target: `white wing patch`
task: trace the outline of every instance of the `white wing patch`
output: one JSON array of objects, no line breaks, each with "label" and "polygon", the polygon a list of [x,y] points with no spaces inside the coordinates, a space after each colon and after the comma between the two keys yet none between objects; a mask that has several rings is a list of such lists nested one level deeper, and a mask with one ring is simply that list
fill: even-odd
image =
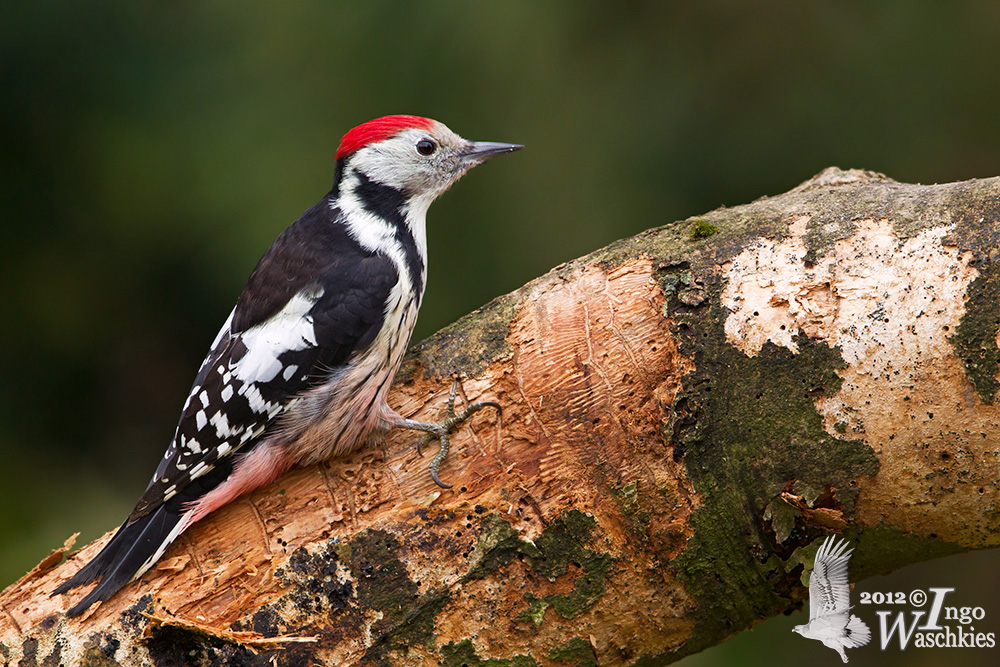
[{"label": "white wing patch", "polygon": [[215,427],[216,433],[219,438],[227,438],[232,434],[230,428],[227,415],[220,410],[214,414],[210,421],[211,424]]},{"label": "white wing patch", "polygon": [[241,333],[240,338],[248,351],[229,369],[235,377],[245,383],[271,382],[283,369],[279,356],[284,352],[304,350],[317,344],[313,321],[308,313],[324,292],[321,288],[307,293],[301,292],[292,297],[282,310],[264,322]]},{"label": "white wing patch", "polygon": [[194,454],[200,454],[202,450],[201,446],[197,439],[193,438],[186,438],[182,435],[180,439],[182,448]]},{"label": "white wing patch", "polygon": [[198,463],[191,469],[190,474],[190,479],[195,479],[208,472],[211,468],[203,461]]},{"label": "white wing patch", "polygon": [[281,409],[281,404],[266,401],[262,396],[259,389],[254,384],[245,384],[239,388],[238,394],[245,396],[251,409],[257,413],[267,414],[269,417]]}]

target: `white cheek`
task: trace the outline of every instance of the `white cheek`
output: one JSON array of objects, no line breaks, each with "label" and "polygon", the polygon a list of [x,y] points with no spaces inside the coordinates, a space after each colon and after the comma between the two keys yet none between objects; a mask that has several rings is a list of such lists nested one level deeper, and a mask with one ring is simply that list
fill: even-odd
[{"label": "white cheek", "polygon": [[352,165],[373,181],[402,191],[408,190],[414,182],[421,182],[430,177],[428,166],[418,155],[413,147],[397,142],[392,142],[360,149],[351,160]]}]

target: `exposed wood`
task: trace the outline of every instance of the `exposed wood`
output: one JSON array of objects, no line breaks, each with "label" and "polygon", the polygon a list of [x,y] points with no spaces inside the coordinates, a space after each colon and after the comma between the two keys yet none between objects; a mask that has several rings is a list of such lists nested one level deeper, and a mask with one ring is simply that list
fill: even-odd
[{"label": "exposed wood", "polygon": [[151,573],[72,622],[61,614],[81,593],[51,598],[47,594],[98,551],[108,535],[59,563],[60,549],[0,595],[0,660],[133,665],[200,659],[205,664],[475,664],[489,658],[521,660],[514,664],[665,664],[802,603],[802,563],[821,535],[840,530],[857,543],[854,578],[954,551],[1000,545],[997,387],[1000,273],[993,262],[1000,248],[1000,179],[935,186],[902,185],[877,174],[831,169],[786,194],[655,229],[563,266],[470,315],[414,349],[389,401],[404,415],[430,420],[442,412],[453,373],[462,376],[467,400],[496,399],[505,407],[502,422],[485,410],[460,431],[441,475],[454,489],[437,489],[407,432],[349,459],[294,471],[272,486],[222,509],[187,532]]}]

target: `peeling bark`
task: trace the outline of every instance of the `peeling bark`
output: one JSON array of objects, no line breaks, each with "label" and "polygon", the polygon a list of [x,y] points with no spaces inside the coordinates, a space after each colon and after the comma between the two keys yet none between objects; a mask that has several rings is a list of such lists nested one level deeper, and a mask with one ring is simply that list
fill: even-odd
[{"label": "peeling bark", "polygon": [[495,399],[505,407],[502,424],[486,410],[460,431],[441,475],[455,487],[443,492],[433,485],[407,434],[394,434],[383,448],[295,472],[193,526],[150,573],[80,619],[69,621],[62,613],[80,593],[50,598],[47,594],[97,552],[111,533],[61,562],[68,543],[0,595],[0,663],[138,665],[151,664],[662,665],[723,640],[762,619],[799,607],[806,593],[800,579],[811,543],[832,530],[858,541],[852,571],[855,579],[955,551],[1000,545],[1000,446],[996,445],[1000,310],[1000,179],[931,186],[902,185],[875,173],[829,169],[788,193],[651,230],[567,264],[480,309],[413,349],[389,401],[404,415],[429,420],[442,412],[453,373],[462,375],[468,400]]}]

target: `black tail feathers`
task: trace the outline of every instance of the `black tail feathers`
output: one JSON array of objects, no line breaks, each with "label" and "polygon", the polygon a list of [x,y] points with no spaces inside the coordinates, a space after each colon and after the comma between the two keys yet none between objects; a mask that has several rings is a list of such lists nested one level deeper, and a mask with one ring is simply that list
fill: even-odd
[{"label": "black tail feathers", "polygon": [[103,575],[124,543],[123,538],[126,531],[126,521],[119,528],[113,537],[105,546],[100,553],[82,568],[72,577],[53,590],[49,597],[64,593],[74,588],[88,584]]},{"label": "black tail feathers", "polygon": [[181,519],[180,513],[170,512],[166,505],[162,505],[151,513],[130,524],[126,521],[100,553],[74,576],[54,590],[52,595],[57,595],[100,578],[98,585],[81,600],[67,611],[67,616],[74,617],[80,615],[95,602],[108,600],[135,576],[151,558],[176,536],[171,534]]},{"label": "black tail feathers", "polygon": [[206,474],[193,481],[176,495],[147,514],[131,522],[127,519],[100,553],[72,577],[54,590],[53,596],[100,579],[99,583],[82,599],[67,611],[67,616],[74,617],[80,615],[92,604],[108,600],[154,560],[180,533],[177,529],[190,503],[195,501],[227,478],[232,471],[232,462],[227,459],[213,468]]}]

